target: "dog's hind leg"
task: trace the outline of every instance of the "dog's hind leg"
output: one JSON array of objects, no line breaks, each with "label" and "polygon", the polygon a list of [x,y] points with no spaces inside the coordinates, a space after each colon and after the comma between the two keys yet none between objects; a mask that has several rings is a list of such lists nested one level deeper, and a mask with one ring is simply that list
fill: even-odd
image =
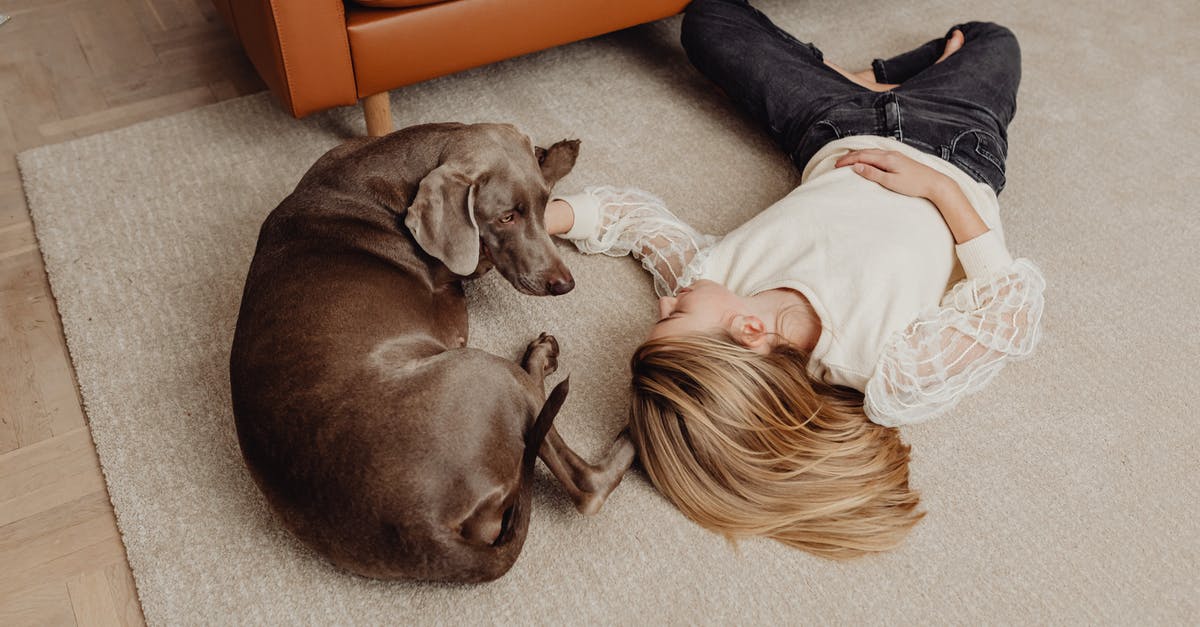
[{"label": "dog's hind leg", "polygon": [[[589,515],[598,512],[610,493],[615,489],[632,463],[635,455],[634,446],[626,430],[621,432],[599,463],[592,464],[580,457],[562,438],[555,428],[551,427],[539,451],[539,456],[568,492],[578,511]],[[553,336],[543,333],[535,341],[531,342],[522,360],[522,367],[534,378],[544,383],[544,378],[557,369],[558,343]]]}]

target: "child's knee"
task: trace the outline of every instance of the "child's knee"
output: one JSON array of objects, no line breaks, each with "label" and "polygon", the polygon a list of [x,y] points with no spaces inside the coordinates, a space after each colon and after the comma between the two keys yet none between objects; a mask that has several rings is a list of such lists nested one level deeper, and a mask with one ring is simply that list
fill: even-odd
[{"label": "child's knee", "polygon": [[956,29],[961,30],[964,35],[964,47],[969,48],[973,47],[986,46],[993,56],[1004,59],[1007,64],[1020,64],[1020,48],[1015,34],[1005,26],[990,22],[970,22],[953,27],[946,35]]},{"label": "child's knee", "polygon": [[748,0],[693,0],[684,9],[685,14],[699,13],[709,11],[721,11],[723,8],[736,7],[746,8],[749,4]]},{"label": "child's knee", "polygon": [[1010,41],[1015,44],[1016,40],[1015,34],[1008,28],[999,24],[991,22],[968,22],[952,27],[946,37],[956,29],[962,31],[966,42],[990,40],[997,41]]},{"label": "child's knee", "polygon": [[681,45],[693,60],[697,55],[710,56],[717,49],[736,42],[738,33],[744,31],[747,18],[745,14],[749,7],[744,0],[693,0],[685,10],[681,30]]},{"label": "child's knee", "polygon": [[731,13],[738,11],[741,7],[729,5],[738,3],[727,0],[694,0],[685,8],[681,31],[681,40],[685,49],[694,46],[699,43],[722,35],[722,30],[728,28],[730,21]]},{"label": "child's knee", "polygon": [[733,14],[744,11],[749,6],[747,0],[693,0],[684,8],[685,22],[687,17],[714,16]]}]

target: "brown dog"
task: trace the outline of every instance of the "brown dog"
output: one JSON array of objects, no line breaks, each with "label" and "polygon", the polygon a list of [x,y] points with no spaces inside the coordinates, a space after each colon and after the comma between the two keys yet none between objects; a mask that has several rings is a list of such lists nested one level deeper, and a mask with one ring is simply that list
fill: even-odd
[{"label": "brown dog", "polygon": [[527,294],[563,294],[574,284],[543,224],[550,187],[574,166],[579,142],[560,142],[543,151],[509,125],[432,124],[403,129],[385,137],[354,139],[324,154],[263,224],[245,287],[231,355],[232,398],[240,445],[252,475],[287,527],[305,543],[341,567],[371,577],[473,582],[497,578],[509,570],[521,550],[528,526],[533,462],[538,453],[566,488],[580,512],[595,513],[633,460],[633,446],[623,433],[599,465],[587,464],[563,442],[551,424],[566,394],[566,380],[544,401],[543,378],[556,368],[557,342],[545,333],[530,345],[520,365],[465,346],[467,315],[461,280],[495,266],[514,287]]}]

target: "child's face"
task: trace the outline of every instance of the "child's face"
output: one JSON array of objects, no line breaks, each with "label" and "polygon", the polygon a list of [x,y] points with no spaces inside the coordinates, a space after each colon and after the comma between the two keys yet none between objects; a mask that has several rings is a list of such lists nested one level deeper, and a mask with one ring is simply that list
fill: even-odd
[{"label": "child's face", "polygon": [[744,300],[723,285],[709,280],[698,280],[688,288],[681,289],[676,296],[659,298],[659,321],[650,328],[647,340],[665,337],[709,333],[720,330],[729,330],[736,319],[749,309]]}]

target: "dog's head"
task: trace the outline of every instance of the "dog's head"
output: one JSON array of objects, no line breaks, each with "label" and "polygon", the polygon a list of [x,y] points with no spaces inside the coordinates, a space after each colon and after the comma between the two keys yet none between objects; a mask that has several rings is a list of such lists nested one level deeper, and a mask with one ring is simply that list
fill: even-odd
[{"label": "dog's head", "polygon": [[566,294],[575,284],[545,228],[545,209],[552,186],[572,169],[578,154],[579,140],[561,141],[546,149],[535,147],[529,139],[508,124],[477,124],[462,128],[447,146],[440,165],[421,180],[404,222],[424,252],[442,261],[453,273],[468,277],[485,271],[493,264],[517,290],[531,295]]}]

